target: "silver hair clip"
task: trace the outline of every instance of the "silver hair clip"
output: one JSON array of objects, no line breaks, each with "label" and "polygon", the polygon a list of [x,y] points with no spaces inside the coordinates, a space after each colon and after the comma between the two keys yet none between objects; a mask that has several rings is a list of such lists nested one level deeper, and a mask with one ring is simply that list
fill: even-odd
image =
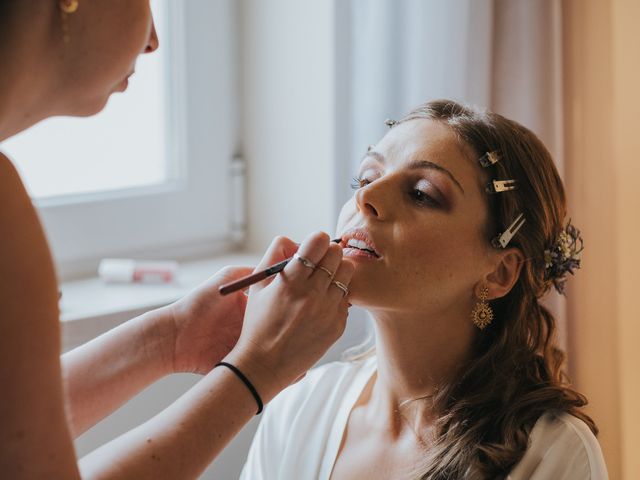
[{"label": "silver hair clip", "polygon": [[518,231],[526,221],[523,214],[521,212],[518,216],[509,227],[508,229],[492,240],[492,245],[496,248],[506,248],[508,244],[513,237]]},{"label": "silver hair clip", "polygon": [[384,124],[390,128],[394,127],[398,122],[396,120],[390,119],[386,119],[384,123],[386,123]]},{"label": "silver hair clip", "polygon": [[509,180],[493,180],[487,184],[485,189],[487,193],[491,193],[491,194],[503,192],[508,191],[515,190],[517,181],[513,179]]},{"label": "silver hair clip", "polygon": [[489,152],[486,152],[483,156],[478,159],[478,161],[482,167],[486,168],[497,163],[500,159],[500,155],[499,155],[498,151],[493,151]]}]

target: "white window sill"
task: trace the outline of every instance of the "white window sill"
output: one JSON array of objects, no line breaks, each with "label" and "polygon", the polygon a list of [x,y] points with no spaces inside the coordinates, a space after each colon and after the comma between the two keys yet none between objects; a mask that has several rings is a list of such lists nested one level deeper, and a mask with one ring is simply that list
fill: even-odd
[{"label": "white window sill", "polygon": [[62,297],[60,304],[63,342],[63,351],[68,350],[84,343],[127,320],[150,310],[164,306],[177,300],[206,280],[221,268],[227,265],[242,265],[251,266],[257,264],[261,256],[254,253],[242,252],[209,259],[181,263],[176,281],[169,284],[107,284],[98,278],[94,278],[64,283],[61,285]]}]

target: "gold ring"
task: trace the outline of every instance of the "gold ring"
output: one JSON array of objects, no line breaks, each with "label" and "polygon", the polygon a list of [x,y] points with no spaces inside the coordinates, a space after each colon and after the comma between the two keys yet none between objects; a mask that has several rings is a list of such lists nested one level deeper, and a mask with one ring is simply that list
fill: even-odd
[{"label": "gold ring", "polygon": [[304,266],[315,270],[316,266],[316,264],[312,262],[308,259],[295,253],[294,256],[297,260],[301,262]]},{"label": "gold ring", "polygon": [[347,286],[343,283],[338,281],[333,280],[335,281],[332,281],[332,284],[339,288],[343,293],[343,297],[348,295],[349,294],[349,290]]},{"label": "gold ring", "polygon": [[334,274],[334,272],[332,272],[328,269],[327,268],[320,265],[318,265],[317,268],[323,271],[328,275],[330,279],[333,278]]}]

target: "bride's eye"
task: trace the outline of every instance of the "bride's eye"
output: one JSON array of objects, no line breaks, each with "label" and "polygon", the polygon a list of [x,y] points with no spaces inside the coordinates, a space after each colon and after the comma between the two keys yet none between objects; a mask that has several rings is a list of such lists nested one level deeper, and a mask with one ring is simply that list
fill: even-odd
[{"label": "bride's eye", "polygon": [[428,207],[431,208],[444,206],[440,193],[436,187],[428,180],[421,179],[416,182],[413,182],[408,185],[408,192],[412,200],[421,207]]},{"label": "bride's eye", "polygon": [[358,177],[353,177],[351,185],[350,185],[353,190],[357,190],[361,188],[366,186],[371,183],[371,181],[363,177],[362,177],[356,176]]},{"label": "bride's eye", "polygon": [[[440,202],[433,197],[435,196],[428,194],[425,188],[421,188],[425,182],[421,181],[410,188],[408,193],[412,200],[420,206],[429,207],[433,208],[442,206]],[[364,175],[360,176],[352,177],[351,188],[354,190],[358,190],[372,183],[376,179],[371,179]]]},{"label": "bride's eye", "polygon": [[414,200],[421,205],[433,207],[438,207],[440,204],[429,195],[425,192],[417,188],[412,190],[411,195]]}]

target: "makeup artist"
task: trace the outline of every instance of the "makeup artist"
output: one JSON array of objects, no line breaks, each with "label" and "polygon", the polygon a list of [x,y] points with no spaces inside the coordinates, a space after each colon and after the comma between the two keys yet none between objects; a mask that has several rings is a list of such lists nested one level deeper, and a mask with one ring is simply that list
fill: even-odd
[{"label": "makeup artist", "polygon": [[[138,317],[61,357],[57,280],[47,242],[35,209],[11,161],[0,154],[0,429],[0,477],[13,479],[142,478],[196,478],[261,406],[305,374],[344,330],[348,306],[345,291],[353,273],[353,266],[342,258],[342,249],[321,232],[310,236],[299,246],[287,238],[275,238],[258,269],[282,260],[298,252],[298,256],[273,281],[254,285],[248,298],[240,292],[221,298],[217,287],[252,272],[251,268],[227,267],[180,301]],[[101,111],[112,93],[124,90],[139,53],[151,53],[159,47],[148,0],[0,0],[0,142],[53,115],[89,116]],[[205,376],[190,390],[160,414],[77,462],[73,440],[151,383],[174,372],[196,372]]]}]

